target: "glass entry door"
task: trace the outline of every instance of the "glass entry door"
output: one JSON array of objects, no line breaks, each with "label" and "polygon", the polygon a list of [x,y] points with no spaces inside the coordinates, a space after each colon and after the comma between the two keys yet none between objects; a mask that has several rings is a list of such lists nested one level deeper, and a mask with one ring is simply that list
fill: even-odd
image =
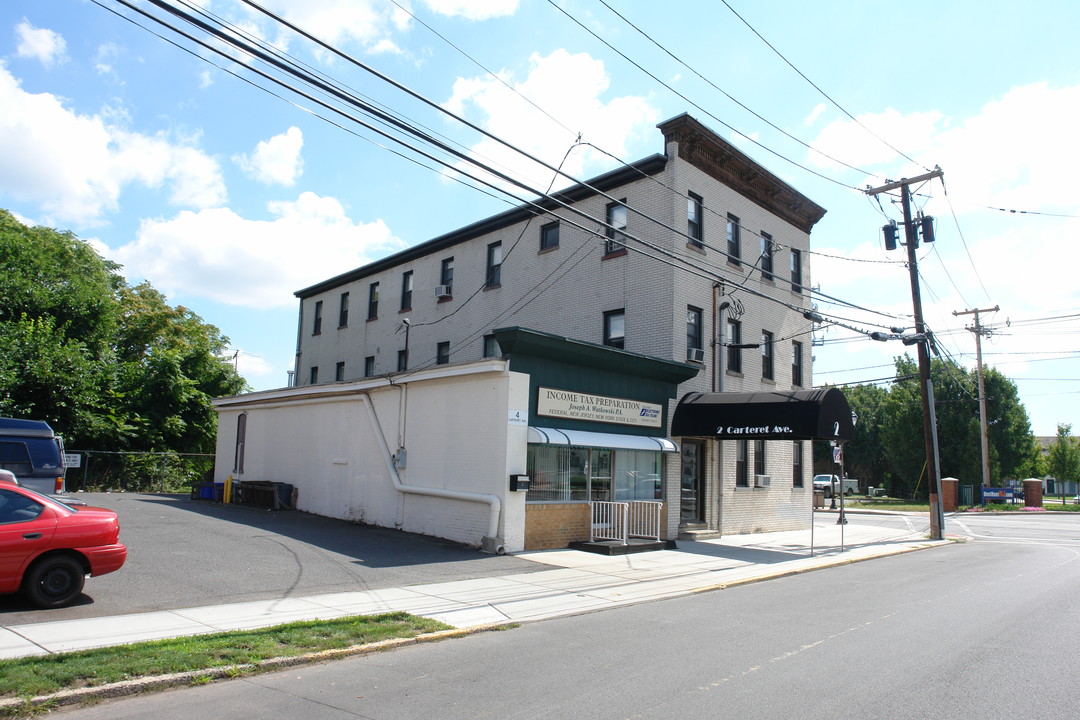
[{"label": "glass entry door", "polygon": [[699,523],[705,521],[704,460],[704,444],[700,442],[684,440],[682,444],[681,463],[682,467],[681,474],[680,518],[682,523]]}]

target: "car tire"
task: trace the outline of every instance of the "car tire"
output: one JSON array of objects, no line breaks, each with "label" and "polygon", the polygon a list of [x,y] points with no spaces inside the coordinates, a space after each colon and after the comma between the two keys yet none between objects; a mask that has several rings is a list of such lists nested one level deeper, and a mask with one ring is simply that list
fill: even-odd
[{"label": "car tire", "polygon": [[22,590],[27,600],[36,606],[42,608],[58,608],[69,604],[81,594],[85,581],[85,570],[79,561],[67,555],[55,555],[44,558],[33,565],[25,575]]},{"label": "car tire", "polygon": [[846,496],[850,497],[854,495],[854,491],[852,488],[848,488],[845,493]]}]

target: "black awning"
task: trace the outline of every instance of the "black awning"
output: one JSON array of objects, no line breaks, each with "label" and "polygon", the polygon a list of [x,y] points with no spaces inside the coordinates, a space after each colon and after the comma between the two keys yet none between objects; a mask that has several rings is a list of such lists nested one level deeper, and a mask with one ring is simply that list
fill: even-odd
[{"label": "black awning", "polygon": [[670,435],[676,437],[711,437],[719,439],[820,440],[851,440],[854,436],[854,423],[850,407],[843,393],[837,388],[784,392],[726,393],[689,393],[681,399],[673,414]]}]

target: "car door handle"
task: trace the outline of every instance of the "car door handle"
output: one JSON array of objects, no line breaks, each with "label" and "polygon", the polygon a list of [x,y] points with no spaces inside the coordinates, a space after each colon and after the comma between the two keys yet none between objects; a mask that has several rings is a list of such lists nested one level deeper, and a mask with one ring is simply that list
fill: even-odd
[{"label": "car door handle", "polygon": [[22,538],[30,540],[33,539],[38,539],[42,537],[42,533],[38,532],[34,533],[25,533]]}]

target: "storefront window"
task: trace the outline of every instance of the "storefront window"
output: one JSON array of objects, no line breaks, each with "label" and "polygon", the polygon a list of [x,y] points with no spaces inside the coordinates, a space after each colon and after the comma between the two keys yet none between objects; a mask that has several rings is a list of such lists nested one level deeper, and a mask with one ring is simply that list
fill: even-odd
[{"label": "storefront window", "polygon": [[658,500],[662,498],[661,474],[661,454],[657,452],[601,448],[586,448],[544,445],[530,445],[528,449],[528,473],[533,481],[527,497],[529,502]]}]

